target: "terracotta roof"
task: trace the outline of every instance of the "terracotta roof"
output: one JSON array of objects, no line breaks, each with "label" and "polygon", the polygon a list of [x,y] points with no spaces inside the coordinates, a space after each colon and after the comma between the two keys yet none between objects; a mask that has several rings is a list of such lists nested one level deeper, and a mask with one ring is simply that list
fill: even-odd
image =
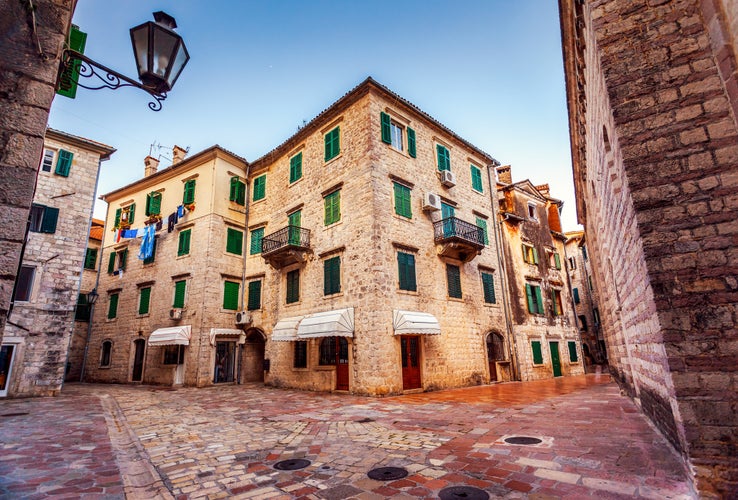
[{"label": "terracotta roof", "polygon": [[93,218],[91,224],[89,238],[92,239],[102,241],[104,232],[104,221],[102,220]]}]

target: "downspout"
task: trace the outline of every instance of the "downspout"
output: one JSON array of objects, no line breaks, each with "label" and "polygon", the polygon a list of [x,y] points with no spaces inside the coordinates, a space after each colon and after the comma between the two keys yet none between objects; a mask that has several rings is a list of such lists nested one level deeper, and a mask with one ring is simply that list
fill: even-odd
[{"label": "downspout", "polygon": [[[576,313],[577,312],[575,300],[573,294],[573,290],[570,273],[569,272],[567,251],[566,250],[566,240],[563,245],[564,255],[564,267],[566,270],[567,282],[569,289],[570,299],[574,316],[574,324],[577,329],[577,336],[579,340],[580,346],[584,346],[584,341],[582,337],[581,330],[578,317]],[[584,357],[583,347],[582,349],[582,357]],[[582,362],[584,366],[584,359],[583,358]],[[585,374],[586,372],[586,365],[585,367]]]},{"label": "downspout", "polygon": [[492,209],[495,242],[500,278],[505,326],[505,330],[508,340],[507,344],[508,354],[513,363],[512,370],[512,376],[513,380],[518,380],[518,363],[517,344],[515,336],[512,331],[512,326],[510,316],[509,292],[506,282],[506,272],[504,261],[501,256],[504,252],[503,246],[501,242],[500,228],[503,221],[499,220],[498,215],[497,182],[492,178],[491,169],[501,165],[498,161],[487,166],[488,182],[490,186],[490,197]]},{"label": "downspout", "polygon": [[[241,298],[240,302],[241,306],[240,310],[246,310],[246,267],[249,251],[247,247],[249,226],[249,205],[250,197],[248,188],[250,184],[249,180],[251,164],[247,162],[245,177],[246,184],[245,191],[244,216],[244,229],[242,245],[242,258],[243,262],[242,267]],[[241,385],[243,356],[244,344],[239,343],[237,383]]]}]

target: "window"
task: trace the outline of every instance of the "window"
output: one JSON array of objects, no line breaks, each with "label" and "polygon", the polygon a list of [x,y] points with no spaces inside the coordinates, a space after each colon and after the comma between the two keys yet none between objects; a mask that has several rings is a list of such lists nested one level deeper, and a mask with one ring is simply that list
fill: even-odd
[{"label": "window", "polygon": [[573,296],[575,304],[579,304],[580,302],[580,300],[579,291],[577,287],[573,288]]},{"label": "window", "polygon": [[30,301],[35,273],[35,267],[32,266],[22,265],[16,281],[13,299],[14,302],[21,301]]},{"label": "window", "polygon": [[528,211],[528,215],[529,219],[538,221],[536,206],[534,203],[528,203],[527,207]]},{"label": "window", "polygon": [[184,308],[185,304],[186,292],[187,283],[186,280],[175,281],[174,295],[172,308]]},{"label": "window", "polygon": [[411,158],[416,158],[416,135],[414,130],[409,127],[407,128],[408,148],[408,153]]},{"label": "window", "polygon": [[249,282],[248,287],[248,291],[247,310],[251,311],[253,310],[257,310],[261,308],[261,280],[257,280]]},{"label": "window", "polygon": [[108,319],[112,319],[116,318],[119,298],[119,293],[114,293],[109,295],[109,305],[107,317]]},{"label": "window", "polygon": [[462,293],[460,277],[460,270],[459,266],[448,264],[446,266],[447,282],[448,292],[448,296],[454,298],[462,298]]},{"label": "window", "polygon": [[114,226],[115,229],[124,228],[128,228],[134,222],[135,214],[135,203],[128,206],[119,208],[116,210]]},{"label": "window", "polygon": [[75,310],[75,321],[89,321],[90,317],[90,305],[87,300],[87,293],[79,293],[77,302]]},{"label": "window", "polygon": [[98,249],[94,248],[87,248],[84,263],[84,269],[95,270],[96,266]]},{"label": "window", "polygon": [[554,316],[558,316],[563,315],[563,307],[561,295],[561,290],[552,289],[551,292],[552,307],[552,311]]},{"label": "window", "polygon": [[558,270],[561,270],[561,263],[560,256],[557,252],[549,251],[547,252],[548,260],[548,264],[550,268],[554,268]]},{"label": "window", "polygon": [[531,343],[533,359],[533,364],[543,364],[543,359],[542,350],[540,341],[532,341]]},{"label": "window", "polygon": [[34,232],[47,233],[52,234],[56,232],[59,210],[60,209],[34,203],[31,207],[30,216],[30,224],[29,231]]},{"label": "window", "polygon": [[450,157],[449,150],[445,146],[439,145],[436,145],[437,153],[437,160],[438,170],[442,171],[446,170],[451,171],[450,162]]},{"label": "window", "polygon": [[253,195],[252,199],[254,202],[265,198],[266,182],[266,173],[254,179],[253,188]]},{"label": "window", "polygon": [[46,172],[50,172],[52,166],[55,153],[54,150],[48,149],[44,149],[43,155],[42,159],[41,170]]},{"label": "window", "polygon": [[295,269],[287,273],[286,278],[286,303],[289,304],[294,303],[299,301],[299,269]]},{"label": "window", "polygon": [[292,183],[298,180],[302,177],[302,160],[303,154],[301,152],[290,158],[290,173],[289,182]]},{"label": "window", "polygon": [[301,210],[298,210],[288,215],[288,225],[291,226],[297,227],[301,227]]},{"label": "window", "polygon": [[487,272],[482,272],[481,275],[483,290],[484,298],[484,302],[492,304],[496,303],[496,300],[494,284],[494,274]]},{"label": "window", "polygon": [[340,127],[336,127],[325,135],[324,139],[325,153],[324,158],[326,162],[337,156],[340,152]]},{"label": "window", "polygon": [[544,314],[544,309],[542,297],[541,290],[540,286],[535,285],[525,284],[527,301],[528,308],[528,312],[532,314]]},{"label": "window", "polygon": [[335,223],[339,221],[341,217],[340,206],[340,190],[336,190],[324,197],[324,224],[327,226]]},{"label": "window", "polygon": [[184,186],[183,193],[183,204],[187,205],[191,204],[195,202],[195,195],[196,179],[191,179],[184,182]]},{"label": "window", "polygon": [[190,253],[191,229],[185,229],[187,230],[182,230],[179,234],[177,255],[180,256],[188,255]]},{"label": "window", "polygon": [[381,133],[382,141],[390,145],[398,151],[404,151],[403,131],[403,127],[391,119],[391,117],[385,112],[380,113],[381,123]]},{"label": "window", "polygon": [[100,367],[109,367],[111,364],[112,342],[107,340],[102,343],[101,350]]},{"label": "window", "polygon": [[478,192],[483,193],[483,186],[481,170],[474,165],[470,165],[471,176],[472,184],[473,189]]},{"label": "window", "polygon": [[232,310],[238,310],[239,302],[239,297],[240,283],[231,281],[224,281],[223,309]]},{"label": "window", "polygon": [[455,216],[455,207],[446,203],[442,202],[441,206],[442,210],[441,211],[441,215],[442,219],[445,219],[450,218]]},{"label": "window", "polygon": [[293,343],[294,345],[294,349],[293,368],[307,368],[307,351],[308,343],[304,341],[297,341]]},{"label": "window", "polygon": [[576,259],[573,257],[569,257],[571,258],[568,258],[569,267],[572,271],[573,270],[577,269],[576,263]]},{"label": "window", "polygon": [[[264,227],[260,227],[251,231],[250,253],[252,255],[260,254],[262,251],[262,242],[264,234]],[[239,244],[239,248],[237,253],[241,255],[240,242]]]},{"label": "window", "polygon": [[580,329],[585,332],[588,330],[588,326],[586,316],[582,315],[579,315],[578,317],[580,325]]},{"label": "window", "polygon": [[569,357],[570,362],[574,363],[578,362],[578,355],[577,351],[576,342],[572,341],[568,341]]},{"label": "window", "polygon": [[586,246],[582,245],[584,246],[581,246],[581,250],[583,258],[586,262],[588,259],[588,258]]},{"label": "window", "polygon": [[522,246],[523,258],[524,262],[531,264],[538,264],[538,254],[537,250],[534,246],[523,243]]},{"label": "window", "polygon": [[348,341],[343,337],[324,337],[320,343],[319,360],[319,365],[335,365],[339,362],[342,363],[348,363]]},{"label": "window", "polygon": [[396,214],[408,218],[412,218],[410,190],[407,186],[394,182],[394,202]]},{"label": "window", "polygon": [[[241,255],[243,250],[243,232],[229,227],[227,231],[226,252],[238,255]],[[259,236],[258,246],[259,252],[261,248],[261,239]],[[254,243],[254,232],[252,232],[252,250]],[[259,253],[253,251],[250,253]],[[263,228],[261,228],[262,233],[263,235]]]},{"label": "window", "polygon": [[147,195],[146,199],[145,214],[146,216],[150,216],[159,215],[161,212],[161,208],[162,194],[159,192],[152,192]]},{"label": "window", "polygon": [[151,287],[142,287],[139,291],[139,298],[138,315],[144,315],[149,313],[150,300],[151,292]]},{"label": "window", "polygon": [[58,154],[56,167],[55,170],[55,174],[66,177],[68,177],[70,172],[71,164],[72,166],[73,153],[65,150],[59,150]]},{"label": "window", "polygon": [[415,260],[415,256],[409,253],[399,252],[397,253],[399,284],[399,290],[415,291],[417,290],[416,281]]},{"label": "window", "polygon": [[229,200],[234,202],[241,206],[245,205],[245,198],[246,186],[244,182],[242,182],[238,176],[233,176],[230,180],[230,187]]},{"label": "window", "polygon": [[125,270],[127,262],[127,255],[129,249],[125,248],[118,251],[118,252],[112,250],[109,256],[108,269],[108,274],[114,274],[120,270]]},{"label": "window", "polygon": [[334,257],[324,261],[324,295],[329,295],[338,293],[341,291],[340,268],[340,256]]},{"label": "window", "polygon": [[591,276],[588,276],[588,284],[590,291],[593,291],[593,285]]},{"label": "window", "polygon": [[599,313],[598,308],[593,308],[593,318],[595,326],[596,326],[600,324],[600,317]]},{"label": "window", "polygon": [[143,260],[143,264],[150,264],[154,262],[155,260],[157,246],[158,236],[155,236],[152,242],[152,249],[151,253],[148,257]]},{"label": "window", "polygon": [[164,347],[162,364],[167,365],[175,365],[184,363],[184,346],[180,345],[168,345]]},{"label": "window", "polygon": [[476,221],[476,225],[480,228],[481,232],[481,243],[482,241],[486,247],[489,244],[488,237],[487,223],[486,219],[477,216]]}]

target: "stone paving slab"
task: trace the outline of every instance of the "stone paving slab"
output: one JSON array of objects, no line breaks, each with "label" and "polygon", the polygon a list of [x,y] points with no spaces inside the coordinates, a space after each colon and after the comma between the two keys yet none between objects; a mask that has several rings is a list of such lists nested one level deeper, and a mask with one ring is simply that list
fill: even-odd
[{"label": "stone paving slab", "polygon": [[[49,496],[103,498],[173,498],[323,499],[438,498],[439,490],[451,486],[472,486],[487,491],[491,498],[693,498],[681,460],[607,377],[591,375],[536,382],[500,384],[379,399],[268,388],[258,384],[170,390],[144,386],[68,385],[59,398],[0,401],[0,414],[28,411],[29,415],[0,418],[0,496],[42,498]],[[408,476],[394,481],[377,481],[366,477],[369,469],[386,466],[407,468]],[[273,467],[278,460],[306,457],[311,464],[302,470],[282,471]],[[501,438],[516,435],[540,437],[541,445],[509,445]],[[34,453],[49,454],[49,459],[34,462]],[[68,465],[77,459],[76,476],[71,477]]]}]

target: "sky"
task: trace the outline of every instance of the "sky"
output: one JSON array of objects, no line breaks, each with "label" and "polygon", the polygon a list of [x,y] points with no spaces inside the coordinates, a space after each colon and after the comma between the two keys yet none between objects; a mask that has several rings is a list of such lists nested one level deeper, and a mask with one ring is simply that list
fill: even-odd
[{"label": "sky", "polygon": [[[217,144],[253,162],[294,134],[304,122],[309,121],[370,75],[506,166],[510,163],[514,182],[529,179],[535,184],[549,183],[552,196],[565,201],[562,216],[565,231],[577,229],[557,1],[551,0],[302,0],[198,0],[123,0],[119,1],[79,0],[72,20],[87,36],[85,55],[135,80],[136,72],[129,32],[130,28],[153,19],[152,12],[162,10],[175,18],[191,58],[159,112],[149,111],[147,94],[137,89],[97,90],[78,89],[76,100],[55,96],[48,126],[113,146],[118,151],[101,166],[98,196],[142,178],[145,156],[161,157],[162,167],[170,164],[172,146],[179,145],[193,154]],[[94,215],[104,219],[106,204],[98,199]]]}]

